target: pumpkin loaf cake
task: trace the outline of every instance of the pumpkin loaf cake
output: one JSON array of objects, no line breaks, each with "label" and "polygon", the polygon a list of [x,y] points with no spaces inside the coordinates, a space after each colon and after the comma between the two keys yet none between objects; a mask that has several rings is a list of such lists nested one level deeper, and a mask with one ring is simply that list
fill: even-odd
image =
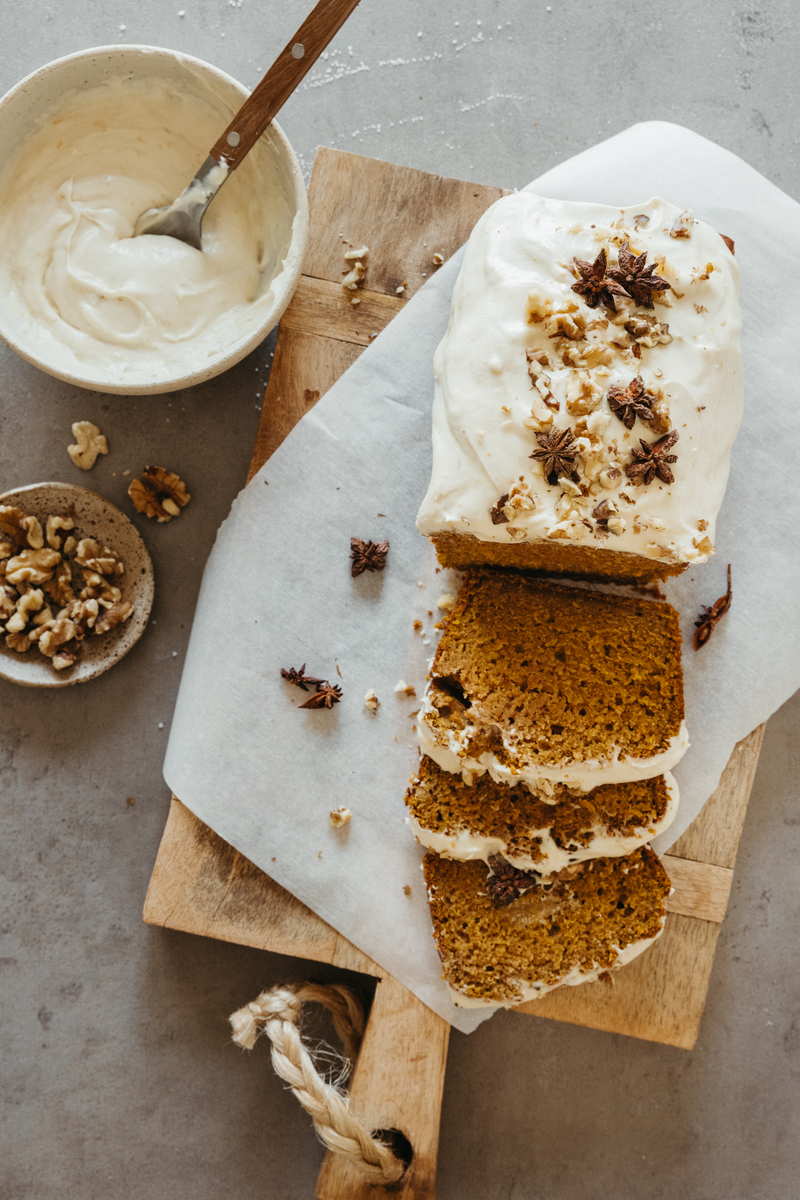
[{"label": "pumpkin loaf cake", "polygon": [[484,565],[636,583],[673,576],[713,555],[716,517],[727,485],[731,447],[741,420],[743,399],[738,297],[739,275],[731,242],[701,221],[660,199],[625,208],[552,200],[521,192],[501,199],[484,214],[471,235],[454,293],[448,330],[434,357],[433,475],[416,524],[434,543],[442,566],[461,568]]},{"label": "pumpkin loaf cake", "polygon": [[493,858],[489,872],[484,862],[447,859],[430,852],[424,858],[424,869],[436,943],[446,980],[458,1005],[469,1007],[481,1005],[509,1006],[542,996],[557,987],[591,981],[633,959],[650,945],[663,930],[670,882],[656,854],[647,845],[626,857],[595,859],[544,878],[519,871]]},{"label": "pumpkin loaf cake", "polygon": [[590,858],[625,856],[669,827],[677,809],[679,790],[671,774],[626,783],[603,785],[587,793],[572,793],[562,785],[556,785],[552,803],[544,803],[523,786],[513,788],[493,780],[487,773],[469,785],[424,756],[404,798],[410,814],[406,819],[418,842],[444,856],[465,861],[500,856],[514,867],[546,875]]},{"label": "pumpkin loaf cake", "polygon": [[683,703],[680,630],[676,611],[663,602],[567,587],[509,572],[477,571],[467,574],[439,642],[418,721],[421,750],[447,771],[462,773],[467,781],[486,771],[496,780],[512,784],[525,783],[542,798],[554,801],[557,783],[581,790],[664,774],[680,760],[688,746]]}]

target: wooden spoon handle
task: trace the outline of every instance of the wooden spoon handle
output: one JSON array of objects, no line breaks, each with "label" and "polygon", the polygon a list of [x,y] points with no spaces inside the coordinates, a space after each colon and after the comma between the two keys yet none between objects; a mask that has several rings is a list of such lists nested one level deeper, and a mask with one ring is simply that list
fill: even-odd
[{"label": "wooden spoon handle", "polygon": [[230,172],[236,168],[277,113],[357,6],[360,0],[320,0],[316,5],[210,151],[211,155],[219,161],[225,160]]}]

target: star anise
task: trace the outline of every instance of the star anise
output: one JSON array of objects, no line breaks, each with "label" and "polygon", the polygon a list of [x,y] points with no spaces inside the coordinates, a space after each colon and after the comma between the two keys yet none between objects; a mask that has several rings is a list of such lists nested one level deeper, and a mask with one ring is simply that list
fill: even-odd
[{"label": "star anise", "polygon": [[487,862],[493,873],[488,877],[486,882],[493,907],[497,908],[505,906],[511,903],[525,892],[534,887],[537,881],[535,874],[520,870],[494,856],[490,856]]},{"label": "star anise", "polygon": [[504,493],[499,498],[495,505],[489,510],[491,519],[493,525],[508,523],[509,518],[503,513],[503,508],[509,498],[509,493]]},{"label": "star anise", "polygon": [[351,541],[351,574],[354,578],[366,570],[373,571],[380,571],[384,569],[389,548],[389,542],[385,541],[376,543],[353,537]]},{"label": "star anise", "polygon": [[607,398],[611,410],[622,422],[627,429],[632,429],[637,416],[644,421],[652,420],[654,416],[652,406],[658,398],[646,389],[642,377],[638,375],[625,387],[615,385],[609,388]]},{"label": "star anise", "polygon": [[613,311],[616,311],[615,295],[626,295],[625,287],[607,277],[607,254],[604,247],[592,264],[574,257],[574,265],[581,277],[572,287],[573,291],[582,296],[588,307],[596,308],[600,302]]},{"label": "star anise", "polygon": [[635,256],[631,253],[628,241],[620,248],[617,267],[609,269],[608,274],[623,290],[641,306],[649,309],[653,309],[652,293],[659,291],[671,290],[671,286],[668,281],[654,274],[656,268],[654,263],[646,267],[647,252]]},{"label": "star anise", "polygon": [[317,686],[316,692],[305,702],[297,707],[301,709],[311,709],[324,707],[328,709],[340,701],[342,694],[342,689],[336,685],[332,685],[327,681],[321,681]]},{"label": "star anise", "polygon": [[696,628],[693,641],[694,649],[699,650],[709,639],[716,625],[723,615],[729,611],[732,599],[731,572],[731,565],[728,563],[727,574],[727,592],[710,607],[701,605],[702,611],[695,623]]},{"label": "star anise", "polygon": [[625,472],[629,478],[641,477],[644,484],[649,484],[656,476],[663,482],[669,484],[675,480],[669,464],[677,461],[677,455],[667,453],[679,438],[678,430],[672,430],[652,444],[640,439],[641,450],[632,447],[633,461],[626,465]]},{"label": "star anise", "polygon": [[574,462],[579,449],[573,438],[572,430],[568,427],[563,429],[557,429],[550,433],[536,432],[536,436],[539,447],[529,457],[541,463],[548,483],[555,484],[560,476],[565,475],[570,476],[574,469]]},{"label": "star anise", "polygon": [[302,690],[307,691],[306,684],[318,685],[326,681],[322,679],[305,675],[305,663],[299,669],[291,668],[287,669],[281,668],[281,677],[288,682],[301,688]]}]

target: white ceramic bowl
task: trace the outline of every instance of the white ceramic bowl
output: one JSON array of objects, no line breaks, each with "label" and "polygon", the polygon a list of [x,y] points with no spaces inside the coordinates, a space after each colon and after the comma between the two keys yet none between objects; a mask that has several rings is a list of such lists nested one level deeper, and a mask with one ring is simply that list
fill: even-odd
[{"label": "white ceramic bowl", "polygon": [[[308,203],[302,174],[293,150],[278,125],[273,122],[206,213],[204,230],[212,217],[214,205],[223,203],[226,190],[241,186],[239,176],[256,195],[258,219],[265,221],[257,236],[272,247],[264,265],[254,303],[247,308],[245,318],[224,334],[198,338],[180,364],[156,363],[144,368],[132,353],[123,364],[87,363],[70,350],[67,354],[51,344],[53,322],[38,315],[31,321],[28,307],[13,300],[13,281],[5,265],[10,252],[0,244],[0,334],[22,357],[52,375],[79,386],[117,394],[146,394],[172,391],[203,382],[233,366],[255,348],[279,320],[298,282],[308,235]],[[175,94],[211,104],[219,113],[218,136],[248,95],[247,89],[222,71],[189,55],[145,46],[108,46],[87,50],[49,63],[22,81],[0,100],[0,162],[4,173],[15,150],[24,156],[26,143],[45,126],[44,117],[85,89],[101,87],[116,80],[142,80],[166,84]],[[210,149],[210,141],[176,191],[186,185]]]}]

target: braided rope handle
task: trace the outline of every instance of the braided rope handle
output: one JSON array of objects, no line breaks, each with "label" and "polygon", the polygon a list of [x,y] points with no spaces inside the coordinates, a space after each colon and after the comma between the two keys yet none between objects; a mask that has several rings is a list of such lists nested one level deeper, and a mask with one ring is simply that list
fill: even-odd
[{"label": "braided rope handle", "polygon": [[230,1017],[233,1041],[244,1049],[252,1050],[260,1033],[265,1032],[271,1041],[271,1060],[276,1073],[288,1084],[302,1106],[311,1116],[318,1134],[326,1147],[347,1157],[365,1173],[371,1183],[389,1184],[399,1180],[406,1168],[386,1144],[375,1138],[350,1111],[348,1099],[335,1087],[321,1078],[301,1038],[298,1024],[303,1004],[307,1001],[319,1003],[331,1013],[335,1029],[349,1059],[355,1060],[365,1025],[363,1008],[357,995],[347,986],[336,984],[326,986],[303,982],[267,990]]}]

